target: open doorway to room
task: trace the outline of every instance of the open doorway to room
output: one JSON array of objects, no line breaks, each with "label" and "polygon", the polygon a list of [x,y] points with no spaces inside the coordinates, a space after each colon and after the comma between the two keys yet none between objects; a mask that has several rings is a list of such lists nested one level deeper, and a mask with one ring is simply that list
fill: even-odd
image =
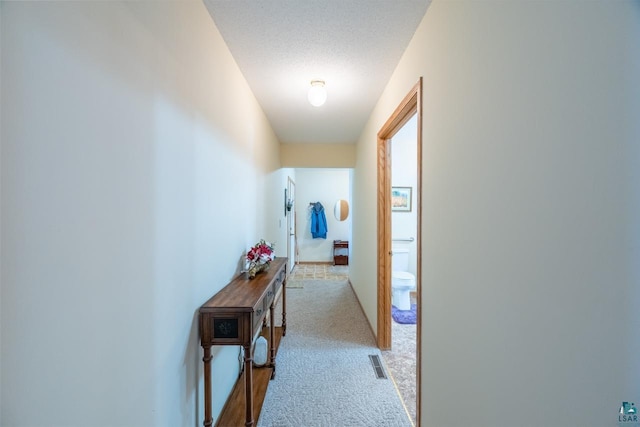
[{"label": "open doorway to room", "polygon": [[392,242],[391,273],[392,304],[391,309],[391,348],[382,352],[386,364],[394,380],[411,419],[416,423],[416,386],[417,338],[417,292],[416,281],[417,259],[416,245],[417,227],[417,214],[414,203],[417,180],[416,158],[417,154],[417,115],[415,115],[392,137],[391,148],[392,188],[391,193],[391,238]]},{"label": "open doorway to room", "polygon": [[[295,184],[289,192],[294,191],[295,195],[289,216],[294,223],[290,227],[295,230],[295,265],[286,287],[301,288],[305,280],[348,280],[351,232],[351,216],[348,211],[351,203],[352,168],[294,168]],[[322,232],[314,226],[314,216],[316,225],[322,224]]]},{"label": "open doorway to room", "polygon": [[[340,201],[345,201],[347,208],[350,204],[351,170],[346,168],[295,168],[296,192],[295,207],[296,211],[297,259],[297,264],[334,265],[334,241],[349,242],[351,234],[351,215],[347,215],[342,219],[335,218],[335,205]],[[318,209],[322,210],[323,223],[322,230],[313,230],[312,212]],[[342,265],[348,267],[348,261]]]},{"label": "open doorway to room", "polygon": [[[420,79],[386,122],[378,134],[378,314],[377,335],[379,349],[392,352],[402,346],[415,349],[412,370],[404,382],[410,389],[403,392],[403,383],[398,385],[408,410],[416,425],[420,426],[420,347],[421,315],[421,214],[421,125],[422,121],[421,106],[422,79]],[[408,320],[413,315],[415,327],[401,329],[392,314],[397,315],[399,320]],[[394,342],[394,335],[406,334],[403,339],[411,342]],[[398,374],[406,375],[406,367],[398,367]],[[393,156],[400,157],[401,165],[394,162]],[[399,268],[399,261],[404,261],[404,268]],[[394,377],[399,383],[403,379]],[[402,169],[395,173],[393,169]]]}]

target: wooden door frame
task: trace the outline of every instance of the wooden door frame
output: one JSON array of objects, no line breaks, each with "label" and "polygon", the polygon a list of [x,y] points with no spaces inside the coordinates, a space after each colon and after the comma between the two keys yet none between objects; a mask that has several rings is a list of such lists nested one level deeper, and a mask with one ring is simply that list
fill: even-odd
[{"label": "wooden door frame", "polygon": [[421,262],[422,258],[421,233],[421,223],[422,205],[421,201],[422,175],[422,76],[405,97],[377,134],[377,163],[378,167],[377,198],[377,211],[378,215],[377,226],[378,262],[377,275],[378,279],[377,290],[377,344],[380,349],[386,350],[391,348],[391,253],[392,248],[391,229],[391,138],[417,113],[417,187],[415,193],[414,205],[417,215],[417,230],[416,243],[417,257],[416,286],[417,294],[416,373],[417,377],[416,388],[416,403],[417,425],[420,426],[420,392],[421,376],[420,372],[421,302]]}]

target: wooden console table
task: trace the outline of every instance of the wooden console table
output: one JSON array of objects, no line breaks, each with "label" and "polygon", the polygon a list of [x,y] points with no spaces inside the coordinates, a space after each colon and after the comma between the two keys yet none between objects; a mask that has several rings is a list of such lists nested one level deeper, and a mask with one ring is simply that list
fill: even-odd
[{"label": "wooden console table", "polygon": [[[253,279],[248,279],[246,273],[242,273],[200,307],[199,312],[201,344],[204,350],[204,409],[205,415],[204,426],[211,426],[213,422],[211,411],[211,345],[241,345],[244,349],[244,378],[245,426],[254,426],[253,409],[254,404],[253,393],[253,369],[252,344],[263,329],[268,330],[268,342],[270,354],[266,367],[271,369],[270,379],[274,378],[276,364],[275,360],[276,350],[280,337],[286,335],[286,263],[287,259],[283,257],[273,260],[268,271],[259,274]],[[282,300],[282,328],[274,327],[275,307],[281,296]],[[269,313],[269,327],[266,329],[267,315]],[[239,425],[228,421],[223,425]],[[219,425],[225,414],[221,414]],[[276,337],[276,329],[280,330]]]}]

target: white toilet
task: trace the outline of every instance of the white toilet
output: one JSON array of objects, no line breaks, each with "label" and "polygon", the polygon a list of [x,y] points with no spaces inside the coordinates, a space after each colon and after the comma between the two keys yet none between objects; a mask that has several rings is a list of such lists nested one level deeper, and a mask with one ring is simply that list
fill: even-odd
[{"label": "white toilet", "polygon": [[392,303],[398,310],[411,310],[410,292],[415,289],[415,276],[408,272],[409,266],[409,249],[405,248],[394,248],[392,251],[393,255],[392,260]]}]

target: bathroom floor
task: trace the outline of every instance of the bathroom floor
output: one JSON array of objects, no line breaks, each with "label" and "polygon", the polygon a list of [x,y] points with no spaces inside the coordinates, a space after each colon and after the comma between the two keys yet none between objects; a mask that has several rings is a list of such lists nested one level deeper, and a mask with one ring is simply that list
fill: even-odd
[{"label": "bathroom floor", "polygon": [[[398,389],[407,410],[415,426],[416,423],[416,384],[417,324],[400,324],[392,319],[392,349],[387,351],[382,351],[383,358]],[[414,295],[411,296],[411,303],[416,305],[416,299]]]}]

